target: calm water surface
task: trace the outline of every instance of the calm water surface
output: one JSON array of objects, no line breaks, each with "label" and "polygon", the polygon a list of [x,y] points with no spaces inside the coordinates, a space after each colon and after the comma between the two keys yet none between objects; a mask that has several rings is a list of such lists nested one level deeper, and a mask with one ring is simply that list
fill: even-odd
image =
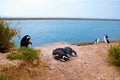
[{"label": "calm water surface", "polygon": [[[100,40],[104,40],[103,39],[104,34],[108,34],[110,40],[117,39],[119,39],[120,35],[120,21],[103,21],[87,20],[23,20],[19,21],[10,21],[10,25],[13,27],[19,27],[21,31],[21,37],[22,37],[27,34],[31,36],[31,40],[33,44],[32,47],[37,46],[43,45],[44,44],[56,42],[60,41],[64,41],[72,43],[81,42],[93,41],[97,38],[100,38]],[[20,40],[16,40],[17,41],[19,45]]]}]

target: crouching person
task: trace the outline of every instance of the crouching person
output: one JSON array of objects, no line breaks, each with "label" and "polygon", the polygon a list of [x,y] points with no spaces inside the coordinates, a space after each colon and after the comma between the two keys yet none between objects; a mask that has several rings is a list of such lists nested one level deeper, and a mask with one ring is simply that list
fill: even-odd
[{"label": "crouching person", "polygon": [[32,42],[30,42],[31,37],[29,35],[25,35],[21,40],[20,45],[21,48],[23,46],[28,47],[30,43],[32,46]]}]

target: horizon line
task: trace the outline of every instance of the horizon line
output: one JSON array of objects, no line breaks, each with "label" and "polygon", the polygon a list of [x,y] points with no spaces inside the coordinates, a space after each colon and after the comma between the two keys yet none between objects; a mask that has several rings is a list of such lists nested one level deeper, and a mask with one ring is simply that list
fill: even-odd
[{"label": "horizon line", "polygon": [[24,17],[19,18],[15,17],[7,17],[9,18],[6,17],[4,18],[0,18],[0,20],[95,20],[108,21],[120,21],[120,19],[113,19],[99,18],[56,18],[58,17],[54,18],[34,18],[30,17],[22,18]]}]

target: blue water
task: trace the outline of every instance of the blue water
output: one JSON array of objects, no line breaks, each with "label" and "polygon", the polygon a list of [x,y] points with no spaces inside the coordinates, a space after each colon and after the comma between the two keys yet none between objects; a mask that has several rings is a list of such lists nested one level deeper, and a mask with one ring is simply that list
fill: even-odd
[{"label": "blue water", "polygon": [[[43,45],[44,44],[56,42],[61,41],[65,41],[70,43],[85,42],[89,41],[93,41],[97,38],[100,38],[100,40],[104,40],[103,39],[104,34],[108,34],[110,40],[117,39],[119,39],[120,35],[120,21],[103,21],[87,20],[22,20],[20,21],[10,21],[10,23],[12,27],[16,27],[16,26],[20,28],[21,30],[21,37],[22,37],[27,34],[31,36],[31,40],[33,44],[32,47],[37,46]],[[17,41],[19,45],[20,40],[16,40]]]}]

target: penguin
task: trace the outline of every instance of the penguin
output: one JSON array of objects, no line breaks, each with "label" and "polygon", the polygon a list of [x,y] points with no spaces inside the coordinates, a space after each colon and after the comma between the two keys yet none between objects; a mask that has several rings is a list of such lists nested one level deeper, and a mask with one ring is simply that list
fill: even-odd
[{"label": "penguin", "polygon": [[77,55],[76,50],[75,52],[72,48],[68,47],[63,47],[65,48],[56,48],[55,51],[54,49],[52,54],[54,59],[59,60],[63,62],[70,60],[71,57],[77,57]]},{"label": "penguin", "polygon": [[65,54],[65,50],[62,48],[58,48],[52,51],[54,52],[52,54],[54,59],[59,60],[63,62],[70,60],[69,59],[69,57]]},{"label": "penguin", "polygon": [[63,50],[64,48],[65,52],[69,58],[72,57],[77,57],[77,55],[76,51],[75,51],[70,47],[64,47]]},{"label": "penguin", "polygon": [[104,42],[107,44],[111,43],[110,42],[108,39],[108,35],[106,35],[108,34],[104,35]]},{"label": "penguin", "polygon": [[96,38],[94,42],[94,44],[98,44],[100,40],[99,38]]}]

